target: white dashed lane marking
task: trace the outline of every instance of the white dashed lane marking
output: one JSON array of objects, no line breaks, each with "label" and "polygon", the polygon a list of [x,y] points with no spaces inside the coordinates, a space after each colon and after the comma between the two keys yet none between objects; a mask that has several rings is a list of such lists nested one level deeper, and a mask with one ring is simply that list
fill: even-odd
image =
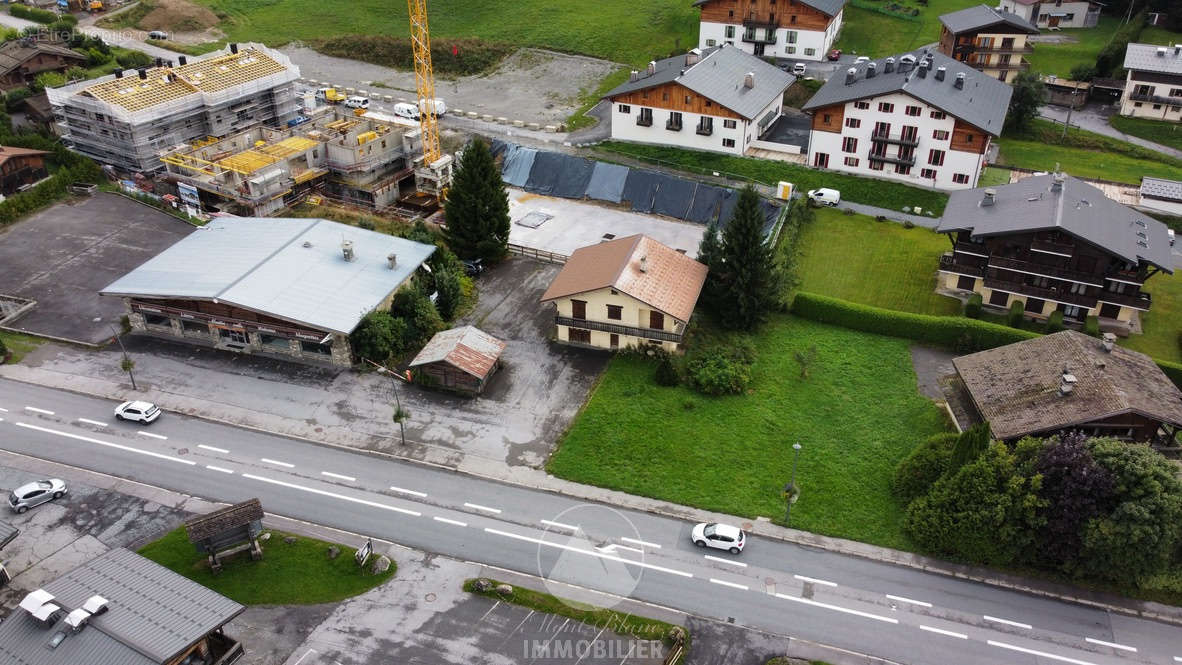
[{"label": "white dashed lane marking", "polygon": [[325,476],[338,479],[352,482],[357,480],[355,477],[348,476],[325,471],[322,471],[321,474]]},{"label": "white dashed lane marking", "polygon": [[625,559],[617,555],[609,554],[558,543],[550,542],[540,539],[498,530],[486,527],[484,531],[488,533],[535,544],[605,559],[656,571],[663,572],[687,578],[694,578],[693,574],[652,564]]},{"label": "white dashed lane marking", "polygon": [[146,437],[153,438],[160,440],[167,440],[167,436],[160,435],[143,431],[138,431],[137,434],[141,435]]},{"label": "white dashed lane marking", "polygon": [[713,578],[709,578],[709,582],[715,584],[733,588],[738,589],[745,591],[749,590],[749,587],[744,585]]},{"label": "white dashed lane marking", "polygon": [[395,492],[423,498],[427,496],[427,493],[402,488],[394,486],[390,486],[389,489]]},{"label": "white dashed lane marking", "polygon": [[988,645],[1032,655],[1062,662],[1070,663],[1074,665],[1095,665],[1090,662],[1026,648],[999,642],[988,640]]},{"label": "white dashed lane marking", "polygon": [[578,531],[580,527],[576,525],[571,525],[567,524],[544,519],[543,518],[540,522],[550,527],[572,531]]},{"label": "white dashed lane marking", "polygon": [[230,452],[229,450],[201,444],[196,447],[218,453],[227,454]]},{"label": "white dashed lane marking", "polygon": [[1112,642],[1104,641],[1088,637],[1084,639],[1089,643],[1135,653],[1137,652],[1137,648],[1130,646]]},{"label": "white dashed lane marking", "polygon": [[1026,629],[1032,629],[1032,625],[1028,624],[985,615],[983,618],[988,621]]},{"label": "white dashed lane marking", "polygon": [[232,474],[233,472],[232,470],[220,467],[207,465],[205,468],[214,471],[228,474]]},{"label": "white dashed lane marking", "polygon": [[713,556],[711,555],[704,555],[705,559],[717,562],[735,566],[740,567],[747,567],[746,563],[731,560]]},{"label": "white dashed lane marking", "polygon": [[821,602],[805,598],[797,597],[778,593],[774,595],[781,599],[849,614],[887,623],[898,624],[899,620],[892,618],[870,613]]},{"label": "white dashed lane marking", "polygon": [[967,640],[968,636],[964,634],[923,625],[919,625],[921,630],[947,636]]},{"label": "white dashed lane marking", "polygon": [[794,575],[794,578],[801,581],[817,584],[825,586],[834,587],[838,586],[836,583],[828,581],[810,577],[799,575]]},{"label": "white dashed lane marking", "polygon": [[434,516],[433,520],[452,525],[463,527],[467,527],[467,523],[460,521],[442,517]]},{"label": "white dashed lane marking", "polygon": [[55,412],[30,406],[24,406],[25,410],[37,413],[48,415],[55,415]]},{"label": "white dashed lane marking", "polygon": [[476,510],[483,511],[495,514],[503,513],[501,509],[494,508],[466,502],[467,503],[462,504],[466,507]]},{"label": "white dashed lane marking", "polygon": [[892,600],[903,603],[911,604],[927,608],[931,608],[932,604],[928,602],[910,599],[905,597],[887,594],[886,597]]},{"label": "white dashed lane marking", "polygon": [[41,427],[24,423],[14,423],[19,427],[30,429],[103,446],[174,462],[195,466],[195,462],[178,458],[172,456],[113,443],[71,433]]},{"label": "white dashed lane marking", "polygon": [[242,474],[241,477],[266,483],[319,495],[368,506],[418,517],[422,513],[389,505],[327,491],[263,477],[251,474]]},{"label": "white dashed lane marking", "polygon": [[93,420],[85,418],[78,418],[77,420],[80,422],[89,424],[100,427],[107,427],[108,425],[107,423]]},{"label": "white dashed lane marking", "polygon": [[621,537],[620,540],[626,542],[638,545],[659,549],[661,548],[661,545],[637,539],[630,538],[626,537]]},{"label": "white dashed lane marking", "polygon": [[265,463],[272,464],[280,466],[287,468],[294,468],[295,465],[288,463],[267,458],[260,458],[260,462],[261,461]]}]

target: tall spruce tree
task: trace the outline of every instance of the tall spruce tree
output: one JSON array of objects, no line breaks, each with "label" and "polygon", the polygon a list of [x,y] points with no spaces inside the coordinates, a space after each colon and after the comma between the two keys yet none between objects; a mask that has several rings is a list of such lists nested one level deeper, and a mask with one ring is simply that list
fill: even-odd
[{"label": "tall spruce tree", "polygon": [[445,205],[447,224],[445,235],[449,248],[462,259],[480,258],[494,263],[506,256],[510,227],[508,196],[500,172],[487,145],[477,137],[465,148],[455,172]]},{"label": "tall spruce tree", "polygon": [[716,275],[716,296],[714,306],[722,325],[743,330],[750,330],[758,326],[781,301],[784,281],[782,271],[776,260],[774,248],[764,240],[764,217],[758,194],[750,185],[742,190],[731,218],[723,232]]},{"label": "tall spruce tree", "polygon": [[708,276],[703,288],[701,300],[706,307],[712,311],[716,310],[719,297],[717,276],[721,269],[721,260],[722,244],[716,223],[710,223],[699,245],[697,260],[708,267]]}]

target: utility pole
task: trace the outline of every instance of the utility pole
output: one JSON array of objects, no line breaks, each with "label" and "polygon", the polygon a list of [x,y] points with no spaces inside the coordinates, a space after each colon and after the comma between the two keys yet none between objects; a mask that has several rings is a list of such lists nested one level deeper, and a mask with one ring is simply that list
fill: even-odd
[{"label": "utility pole", "polygon": [[395,410],[393,416],[393,420],[398,423],[400,430],[401,445],[406,446],[404,423],[409,414],[402,409],[399,394],[397,388],[397,383],[399,379],[399,375],[391,369],[367,359],[362,359],[374,367],[379,374],[389,374],[392,381],[392,388],[395,399]]},{"label": "utility pole", "polygon": [[1079,92],[1079,88],[1074,88],[1071,97],[1071,102],[1068,108],[1068,112],[1061,137],[1061,143],[1065,138],[1070,122],[1073,109],[1076,102],[1076,97]]},{"label": "utility pole", "polygon": [[113,325],[108,324],[111,329],[118,344],[122,352],[121,369],[128,373],[132,384],[133,390],[138,390],[134,377],[133,371],[135,364],[133,360],[128,355],[122,342],[120,334]]}]

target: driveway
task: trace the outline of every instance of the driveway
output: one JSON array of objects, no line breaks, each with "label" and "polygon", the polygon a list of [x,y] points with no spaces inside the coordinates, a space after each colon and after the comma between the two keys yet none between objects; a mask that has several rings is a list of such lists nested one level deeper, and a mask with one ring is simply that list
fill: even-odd
[{"label": "driveway", "polygon": [[[1071,126],[1090,131],[1138,145],[1149,149],[1158,151],[1176,158],[1182,159],[1182,151],[1134,136],[1126,134],[1111,126],[1107,119],[1117,111],[1112,105],[1088,104],[1083,108],[1071,112],[1070,119]],[[1067,120],[1068,114],[1068,108],[1063,106],[1045,105],[1039,108],[1040,117],[1053,120],[1061,124]]]},{"label": "driveway", "polygon": [[124,311],[120,299],[99,296],[98,291],[193,231],[195,227],[145,205],[115,194],[100,193],[93,196],[60,203],[0,231],[0,295],[9,295],[36,301],[34,309],[4,325],[13,329],[90,345],[102,343],[112,337],[111,324],[117,326]]}]

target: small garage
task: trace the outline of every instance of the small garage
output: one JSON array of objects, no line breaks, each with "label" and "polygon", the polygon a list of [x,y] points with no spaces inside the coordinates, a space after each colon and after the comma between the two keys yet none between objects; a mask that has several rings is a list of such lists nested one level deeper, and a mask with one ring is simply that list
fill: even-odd
[{"label": "small garage", "polygon": [[408,366],[412,381],[420,385],[470,395],[481,394],[500,366],[500,356],[507,344],[472,326],[464,326],[436,333]]}]

